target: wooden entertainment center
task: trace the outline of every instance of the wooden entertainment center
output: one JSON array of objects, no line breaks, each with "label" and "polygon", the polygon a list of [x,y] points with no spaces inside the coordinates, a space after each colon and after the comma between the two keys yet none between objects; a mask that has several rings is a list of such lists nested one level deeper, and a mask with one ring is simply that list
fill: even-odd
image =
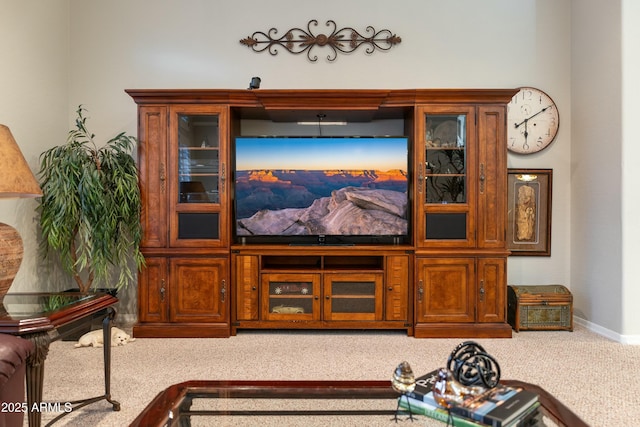
[{"label": "wooden entertainment center", "polygon": [[[517,90],[513,89],[282,90],[138,89],[126,91],[138,105],[139,170],[143,204],[142,221],[144,228],[143,251],[147,264],[138,277],[138,321],[132,333],[137,337],[228,337],[243,329],[401,329],[415,337],[447,337],[456,338],[511,337],[511,327],[506,321],[506,263],[509,252],[506,247],[507,190],[506,107]],[[339,122],[347,125],[332,131],[351,135],[402,134],[408,138],[408,238],[398,242],[342,245],[322,244],[252,243],[235,234],[235,137],[260,133],[316,134],[330,129],[324,122]],[[301,122],[315,122],[318,126],[304,126]]]}]

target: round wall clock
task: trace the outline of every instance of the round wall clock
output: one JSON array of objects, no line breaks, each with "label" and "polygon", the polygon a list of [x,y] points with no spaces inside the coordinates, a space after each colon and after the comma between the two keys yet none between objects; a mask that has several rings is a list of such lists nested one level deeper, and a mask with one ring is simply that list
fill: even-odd
[{"label": "round wall clock", "polygon": [[515,153],[524,154],[530,154],[538,152],[549,146],[556,136],[559,128],[559,114],[555,102],[544,91],[531,87],[521,87],[508,104],[507,115],[507,149]]}]

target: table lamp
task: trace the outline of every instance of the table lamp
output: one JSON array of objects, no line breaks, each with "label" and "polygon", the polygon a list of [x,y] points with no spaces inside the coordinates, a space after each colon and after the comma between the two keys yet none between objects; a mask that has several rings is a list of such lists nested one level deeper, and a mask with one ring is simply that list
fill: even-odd
[{"label": "table lamp", "polygon": [[[37,180],[28,165],[8,127],[0,124],[0,198],[17,198],[40,197],[42,193]],[[0,222],[0,307],[2,307],[2,302],[12,283],[19,269],[23,256],[23,245],[21,237],[16,229],[6,224]]]}]

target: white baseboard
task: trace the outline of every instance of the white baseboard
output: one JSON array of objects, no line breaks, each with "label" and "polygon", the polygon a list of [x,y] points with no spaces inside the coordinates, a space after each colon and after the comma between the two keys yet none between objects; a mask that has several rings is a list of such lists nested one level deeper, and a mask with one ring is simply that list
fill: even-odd
[{"label": "white baseboard", "polygon": [[622,335],[618,333],[591,322],[579,317],[574,316],[574,322],[597,334],[605,337],[612,340],[623,344],[634,345],[640,345],[640,336],[636,335]]}]

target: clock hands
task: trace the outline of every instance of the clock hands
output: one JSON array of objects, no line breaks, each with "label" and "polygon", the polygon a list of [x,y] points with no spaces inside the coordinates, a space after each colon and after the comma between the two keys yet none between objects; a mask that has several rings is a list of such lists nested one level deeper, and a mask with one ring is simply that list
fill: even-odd
[{"label": "clock hands", "polygon": [[[524,134],[523,132],[524,138],[523,149],[526,150],[530,149],[529,148],[528,141],[528,132],[527,128],[528,120],[530,119],[525,119],[524,121],[519,124],[516,124],[516,129],[520,124],[524,123],[525,125]],[[532,115],[530,118],[533,117]]]},{"label": "clock hands", "polygon": [[525,118],[522,122],[514,124],[516,129],[523,124],[525,124],[525,130],[526,128],[526,123],[533,118],[538,115],[544,112],[549,108],[551,108],[551,105],[548,106],[542,109],[536,113],[527,118]]},{"label": "clock hands", "polygon": [[517,129],[522,125],[524,124],[525,126],[523,134],[525,140],[523,146],[524,151],[529,149],[528,140],[528,134],[529,134],[527,129],[529,120],[544,112],[548,109],[552,107],[551,106],[550,104],[549,106],[545,107],[519,123],[517,123],[513,126]]}]

